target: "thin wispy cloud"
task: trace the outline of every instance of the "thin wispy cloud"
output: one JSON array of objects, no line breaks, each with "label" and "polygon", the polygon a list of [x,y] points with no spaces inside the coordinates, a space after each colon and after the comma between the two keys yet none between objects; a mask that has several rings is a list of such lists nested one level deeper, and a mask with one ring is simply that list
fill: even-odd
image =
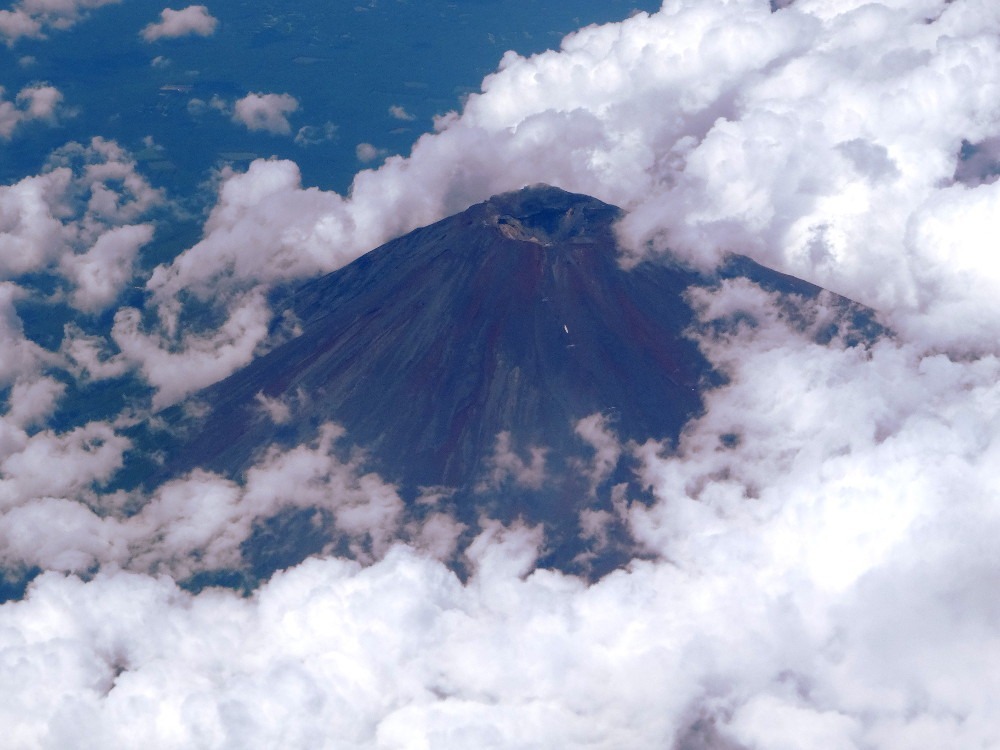
[{"label": "thin wispy cloud", "polygon": [[416,119],[414,115],[407,111],[406,108],[400,105],[391,105],[388,111],[390,116],[394,119],[404,121],[412,121]]}]

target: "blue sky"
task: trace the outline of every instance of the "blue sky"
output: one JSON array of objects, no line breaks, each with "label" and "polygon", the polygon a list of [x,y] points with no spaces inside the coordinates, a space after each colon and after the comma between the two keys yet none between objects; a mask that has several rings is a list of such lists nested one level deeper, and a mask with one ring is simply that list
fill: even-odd
[{"label": "blue sky", "polygon": [[[670,0],[657,6],[488,2],[316,6],[236,4],[167,8],[142,2],[21,0],[0,11],[0,389],[0,560],[8,582],[37,574],[27,591],[0,605],[0,710],[9,747],[381,747],[935,748],[998,745],[995,596],[1000,395],[1000,273],[993,231],[1000,195],[1000,8],[991,0]],[[596,583],[537,567],[546,529],[482,519],[471,544],[457,549],[456,521],[443,511],[415,524],[392,485],[368,472],[342,428],[326,424],[309,443],[269,453],[239,482],[200,471],[148,490],[114,491],[133,424],[231,374],[295,327],[274,322],[268,293],[340,268],[383,242],[499,193],[542,181],[595,196],[627,211],[617,230],[628,263],[670,254],[706,268],[735,251],[873,307],[893,333],[867,345],[813,340],[834,313],[827,297],[790,309],[756,285],[736,280],[690,297],[702,321],[753,318],[756,326],[707,328],[696,340],[710,362],[729,376],[675,445],[624,443],[598,414],[575,425],[594,457],[588,476],[627,455],[657,499],[650,506],[623,496],[610,517],[586,518],[596,537],[613,520],[628,529],[637,553],[631,563]],[[325,508],[355,544],[351,556],[320,555],[277,575],[246,596],[227,590],[185,591],[177,584],[203,571],[236,567],[254,523],[285,508]],[[261,400],[262,415],[279,420],[287,404]],[[463,582],[446,565],[458,554],[472,574]]]}]

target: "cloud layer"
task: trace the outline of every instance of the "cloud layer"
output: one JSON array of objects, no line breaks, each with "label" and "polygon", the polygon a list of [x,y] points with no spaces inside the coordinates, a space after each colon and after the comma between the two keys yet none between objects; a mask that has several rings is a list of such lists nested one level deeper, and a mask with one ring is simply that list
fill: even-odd
[{"label": "cloud layer", "polygon": [[[98,140],[58,152],[46,172],[0,188],[0,383],[10,395],[0,426],[0,530],[7,569],[45,568],[23,600],[0,605],[0,660],[7,675],[0,704],[11,747],[270,747],[664,747],[680,749],[989,747],[1000,744],[994,661],[1000,622],[994,595],[1000,526],[995,468],[1000,458],[1000,278],[990,237],[1000,197],[1000,9],[987,0],[796,0],[792,3],[667,1],[660,12],[577,32],[556,51],[525,59],[509,53],[461,113],[446,114],[411,150],[357,176],[348,197],[303,186],[295,163],[267,159],[217,175],[217,199],[198,242],[150,275],[147,306],[118,309],[110,332],[70,327],[58,353],[26,339],[18,309],[26,273],[56,273],[69,303],[86,312],[113,306],[149,233],[146,213],[162,199],[115,144]],[[158,408],[246,363],[269,338],[268,288],[337,268],[386,239],[502,190],[541,181],[592,194],[630,210],[619,231],[636,259],[670,250],[704,266],[735,250],[876,307],[896,332],[872,343],[816,342],[830,316],[829,301],[779,300],[751,283],[735,281],[690,296],[702,324],[692,331],[707,357],[730,378],[675,444],[623,445],[609,420],[590,414],[575,427],[595,453],[584,484],[604,481],[620,458],[631,457],[656,500],[648,505],[619,494],[612,514],[585,519],[594,539],[617,522],[631,535],[637,559],[595,584],[536,567],[547,530],[482,521],[467,537],[444,511],[410,519],[393,487],[371,473],[332,424],[307,445],[266,454],[241,485],[201,471],[140,496],[102,491],[128,445],[118,424],[95,422],[62,432],[41,427],[74,377],[116,377],[132,369],[155,389]],[[275,576],[246,598],[225,590],[181,591],[175,580],[236,561],[255,520],[288,507],[315,511],[341,534],[339,546]],[[499,436],[493,468],[530,484],[544,472],[544,454],[517,450]],[[194,331],[185,324],[188,305],[214,305],[220,324]],[[269,99],[248,119],[288,123],[289,110]],[[434,557],[463,556],[471,576],[464,582]],[[261,398],[262,418],[281,419],[281,404]]]}]

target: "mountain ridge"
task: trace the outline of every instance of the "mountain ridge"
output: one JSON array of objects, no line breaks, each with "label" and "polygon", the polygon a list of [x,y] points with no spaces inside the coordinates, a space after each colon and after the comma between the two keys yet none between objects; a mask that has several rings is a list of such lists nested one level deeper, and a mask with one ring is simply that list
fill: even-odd
[{"label": "mountain ridge", "polygon": [[[482,512],[506,521],[518,518],[558,528],[568,548],[554,553],[561,565],[576,557],[572,542],[580,510],[610,510],[612,485],[630,480],[625,458],[596,494],[578,469],[594,452],[575,430],[581,419],[604,414],[622,441],[676,440],[687,422],[702,412],[702,393],[724,382],[689,335],[696,318],[686,292],[742,276],[772,290],[814,297],[823,290],[737,256],[715,274],[705,274],[668,258],[623,269],[613,228],[622,210],[592,198],[543,185],[501,195],[389,242],[339,270],[303,285],[284,301],[282,312],[295,316],[302,333],[161,416],[176,429],[160,478],[202,467],[238,480],[265,448],[309,442],[323,423],[334,422],[346,428],[348,441],[368,453],[371,469],[395,485],[411,507],[428,488],[442,488],[460,519],[473,524]],[[538,469],[528,482],[498,468],[498,455],[512,465]],[[203,416],[192,419],[190,404],[198,404]]]}]

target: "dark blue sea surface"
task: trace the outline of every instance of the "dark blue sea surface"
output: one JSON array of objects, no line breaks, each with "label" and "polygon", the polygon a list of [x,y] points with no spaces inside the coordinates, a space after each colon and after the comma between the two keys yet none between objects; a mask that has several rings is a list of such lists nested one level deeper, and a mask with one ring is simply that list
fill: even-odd
[{"label": "dark blue sea surface", "polygon": [[[657,10],[655,0],[589,0],[569,2],[537,2],[530,0],[370,0],[360,3],[333,0],[226,0],[206,3],[219,22],[215,35],[145,42],[139,35],[144,26],[159,19],[164,0],[131,0],[99,9],[69,30],[51,32],[46,40],[21,39],[12,47],[0,48],[0,81],[10,98],[24,86],[43,81],[57,87],[76,114],[54,129],[37,124],[22,128],[8,144],[0,143],[0,182],[6,184],[39,170],[50,150],[70,140],[86,141],[95,135],[114,139],[138,155],[153,182],[194,203],[211,201],[210,192],[200,189],[213,167],[229,162],[240,168],[255,156],[291,158],[300,164],[305,184],[345,192],[362,164],[354,151],[362,141],[388,153],[406,154],[417,136],[432,129],[432,116],[459,108],[509,48],[526,55],[557,47],[565,34],[585,25],[623,19],[637,10]],[[211,105],[212,101],[229,104],[250,92],[289,94],[299,100],[300,108],[290,116],[292,135],[250,132]],[[414,119],[399,120],[388,114],[391,106],[403,107]],[[303,127],[299,144],[292,138]],[[152,136],[155,149],[143,142]]]}]

